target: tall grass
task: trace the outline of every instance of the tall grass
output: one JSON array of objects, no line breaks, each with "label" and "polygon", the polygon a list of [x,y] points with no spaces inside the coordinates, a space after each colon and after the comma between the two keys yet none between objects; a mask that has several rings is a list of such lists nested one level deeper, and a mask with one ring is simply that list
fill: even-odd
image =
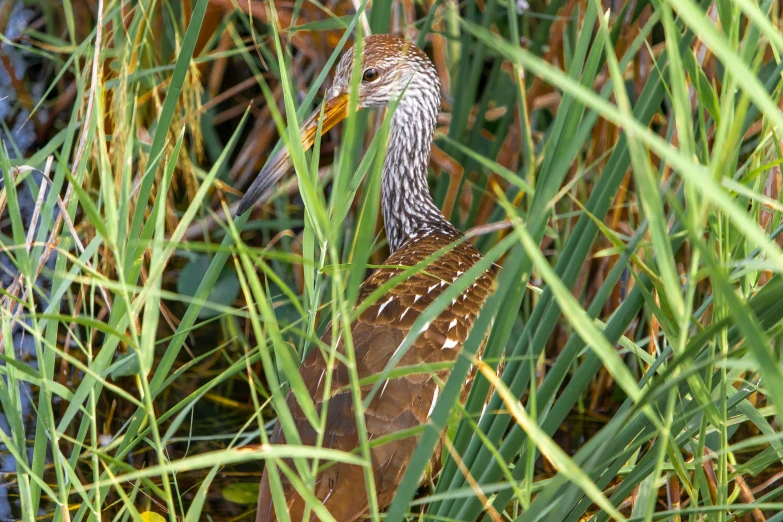
[{"label": "tall grass", "polygon": [[[292,391],[315,426],[324,425],[296,368],[306,351],[322,348],[325,328],[347,333],[362,279],[388,254],[378,212],[388,114],[358,113],[305,154],[298,142],[297,123],[314,108],[342,51],[368,31],[404,33],[432,55],[446,94],[433,152],[431,186],[436,202],[486,255],[480,269],[500,264],[498,291],[488,300],[442,392],[392,505],[385,514],[373,503],[372,520],[692,520],[783,520],[783,448],[778,407],[783,403],[782,159],[780,4],[774,0],[611,2],[595,0],[425,2],[140,1],[99,0],[34,6],[36,18],[19,36],[2,36],[3,51],[40,66],[32,78],[15,78],[1,135],[0,252],[3,256],[0,363],[0,514],[14,520],[222,520],[252,518],[262,466],[281,470],[309,498],[318,465],[336,461],[367,464],[371,440],[352,453],[298,445],[285,398]],[[289,146],[296,176],[245,217],[231,218],[244,190],[275,147]],[[8,122],[22,108],[33,113],[36,148],[20,147]],[[269,446],[267,437],[276,418],[290,435],[286,446]],[[444,438],[443,468],[429,476],[429,456]],[[464,405],[457,400],[471,365],[479,368]],[[419,318],[422,324],[452,297],[448,293]],[[9,22],[9,0],[0,5],[0,29]],[[331,516],[314,501],[312,511],[325,521]],[[488,334],[482,361],[473,357]],[[43,93],[30,89],[34,80],[48,86]]]}]

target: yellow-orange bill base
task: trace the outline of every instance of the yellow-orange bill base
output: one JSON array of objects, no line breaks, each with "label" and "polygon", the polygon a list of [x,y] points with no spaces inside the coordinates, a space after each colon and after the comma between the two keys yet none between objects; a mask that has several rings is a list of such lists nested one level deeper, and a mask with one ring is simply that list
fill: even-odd
[{"label": "yellow-orange bill base", "polygon": [[[323,110],[323,122],[320,129],[322,135],[331,129],[338,123],[344,120],[348,114],[348,95],[340,94],[326,101],[305,120],[300,129],[301,142],[304,150],[308,150],[314,144],[318,130],[318,126],[320,115]],[[289,150],[285,147],[270,159],[253,182],[242,199],[238,208],[237,216],[241,216],[258,201],[262,198],[268,190],[278,182],[291,166]]]}]

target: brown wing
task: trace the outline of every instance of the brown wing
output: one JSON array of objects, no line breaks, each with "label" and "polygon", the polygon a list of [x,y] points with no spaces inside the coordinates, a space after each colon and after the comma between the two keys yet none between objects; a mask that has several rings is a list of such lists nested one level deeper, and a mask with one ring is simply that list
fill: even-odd
[{"label": "brown wing", "polygon": [[[463,242],[420,272],[397,285],[363,313],[351,326],[359,379],[379,374],[402,343],[419,314],[458,277],[482,257],[469,242]],[[486,272],[422,331],[397,367],[455,360],[478,313],[494,284],[494,273]],[[426,423],[437,392],[435,381],[426,372],[388,380],[364,413],[369,440]],[[336,463],[323,470],[317,477],[314,493],[338,522],[353,522],[369,512],[362,467]],[[327,407],[327,419],[323,446],[346,451],[354,451],[359,444],[347,367],[336,362],[332,375],[331,394]],[[379,505],[384,508],[390,503],[416,446],[418,437],[407,437],[371,449],[374,478]],[[383,267],[375,271],[362,286],[359,302],[379,286],[403,270],[393,266],[413,266],[460,237],[454,232],[442,232],[408,242],[388,259]],[[322,411],[328,354],[314,348],[304,361],[300,371],[318,411]],[[303,444],[316,445],[316,433],[306,418],[293,395],[289,395],[288,402]],[[266,469],[261,482],[257,522],[276,521]],[[291,521],[302,521],[304,503],[290,483],[281,475]],[[278,422],[270,442],[280,444],[285,442]],[[338,353],[346,353],[342,337],[337,343]],[[331,345],[331,329],[323,337],[324,344]],[[361,388],[363,398],[373,386],[368,385]],[[445,380],[447,372],[441,371],[438,376]]]}]

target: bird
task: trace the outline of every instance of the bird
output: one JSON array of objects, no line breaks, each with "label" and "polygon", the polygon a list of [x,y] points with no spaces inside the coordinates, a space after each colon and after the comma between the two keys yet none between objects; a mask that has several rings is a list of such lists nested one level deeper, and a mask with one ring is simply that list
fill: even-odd
[{"label": "bird", "polygon": [[[360,65],[357,110],[394,106],[381,182],[381,209],[390,256],[361,285],[357,304],[408,266],[417,265],[450,245],[452,249],[389,290],[366,309],[350,324],[358,379],[380,374],[410,332],[418,316],[456,279],[482,259],[481,253],[451,224],[431,198],[427,180],[429,159],[440,105],[440,82],[435,66],[420,48],[398,36],[379,34],[363,38],[361,58],[355,62],[356,45],[346,50],[337,65],[333,84],[327,91],[323,103],[299,128],[304,149],[311,147],[320,129],[322,135],[348,116],[350,85],[354,64]],[[495,266],[480,275],[434,319],[427,323],[399,362],[399,367],[455,361],[486,299],[495,290]],[[445,382],[449,370],[438,370],[434,375],[425,372],[388,379],[363,412],[369,441],[427,423],[439,394],[438,381]],[[364,467],[344,462],[320,467],[311,493],[337,522],[351,522],[365,517],[370,509]],[[322,447],[355,452],[360,444],[348,369],[337,357],[333,366]],[[418,434],[372,447],[370,453],[378,509],[388,508],[417,446]],[[292,163],[285,147],[268,161],[239,204],[238,216],[247,211],[280,180]],[[329,353],[313,348],[304,358],[299,371],[318,412],[322,410]],[[286,476],[280,474],[286,505],[289,520],[320,520]],[[260,485],[256,522],[278,521],[270,484],[270,466],[265,466]],[[317,433],[291,392],[286,401],[303,445],[317,445]],[[327,328],[322,343],[346,354],[342,335],[333,343],[332,328]],[[279,420],[271,433],[270,444],[286,444]],[[360,386],[363,399],[373,385]]]}]

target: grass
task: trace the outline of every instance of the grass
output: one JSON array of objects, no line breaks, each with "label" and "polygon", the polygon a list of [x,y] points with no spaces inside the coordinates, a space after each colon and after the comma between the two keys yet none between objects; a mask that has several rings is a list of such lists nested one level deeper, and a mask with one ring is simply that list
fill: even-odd
[{"label": "grass", "polygon": [[[380,179],[388,116],[360,112],[305,154],[297,141],[297,124],[316,107],[340,52],[366,32],[401,31],[432,55],[445,90],[430,180],[435,201],[486,255],[482,266],[464,275],[417,320],[420,327],[492,261],[501,266],[497,291],[488,301],[450,375],[390,509],[371,513],[372,520],[783,521],[783,449],[778,406],[783,403],[783,280],[780,114],[783,43],[779,2],[664,0],[607,4],[598,0],[522,2],[229,2],[150,0],[128,3],[104,1],[33,6],[33,21],[20,32],[2,31],[4,51],[25,61],[31,72],[10,85],[0,153],[0,251],[2,258],[0,378],[0,517],[24,520],[251,520],[263,464],[281,469],[307,495],[318,465],[335,461],[366,463],[371,440],[351,454],[298,445],[284,398],[292,390],[315,426],[324,427],[296,369],[304,353],[316,347],[332,316],[334,334],[346,331],[363,277],[388,255],[379,215]],[[279,145],[291,149],[297,184],[284,184],[249,215],[231,219],[240,195]],[[440,438],[446,437],[440,474],[418,483]],[[35,146],[23,148],[12,121],[30,112]],[[277,418],[290,436],[288,446],[268,446],[268,436]],[[456,400],[473,365],[480,367],[464,406]],[[12,23],[12,3],[0,3],[0,29]],[[481,363],[473,358],[486,334],[488,339]],[[324,521],[331,517],[316,504],[311,507]],[[19,65],[3,60],[4,74]],[[388,372],[431,370],[387,367]]]}]

